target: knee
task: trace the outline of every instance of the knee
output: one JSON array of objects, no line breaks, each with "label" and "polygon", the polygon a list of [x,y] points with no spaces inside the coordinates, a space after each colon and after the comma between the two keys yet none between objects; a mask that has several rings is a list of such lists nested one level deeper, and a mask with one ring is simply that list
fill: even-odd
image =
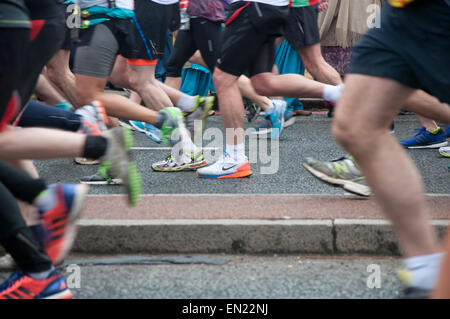
[{"label": "knee", "polygon": [[273,81],[271,81],[271,77],[269,74],[263,73],[251,77],[251,82],[254,89],[257,94],[263,96],[267,96],[278,95],[274,93],[276,90],[274,86]]},{"label": "knee", "polygon": [[233,76],[220,70],[221,69],[216,68],[213,74],[213,82],[216,89],[216,91],[221,92],[225,90],[230,87],[233,81],[236,77]]},{"label": "knee", "polygon": [[363,151],[370,143],[370,135],[367,134],[367,127],[358,122],[353,121],[352,119],[340,116],[336,112],[333,120],[332,129],[332,133],[338,143],[345,149],[350,152],[355,151]]}]

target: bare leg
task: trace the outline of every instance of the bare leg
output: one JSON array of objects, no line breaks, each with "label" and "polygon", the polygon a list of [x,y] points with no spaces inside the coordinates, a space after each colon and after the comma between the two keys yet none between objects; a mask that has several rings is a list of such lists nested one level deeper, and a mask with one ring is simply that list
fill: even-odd
[{"label": "bare leg", "polygon": [[98,100],[102,102],[109,116],[112,116],[128,120],[143,121],[152,124],[154,124],[158,115],[156,111],[151,110],[138,104],[123,96],[116,94],[103,92],[106,84],[106,79],[97,78],[84,75],[76,74],[76,84],[79,101],[81,105],[87,104],[94,100]]},{"label": "bare leg", "polygon": [[64,158],[78,157],[83,155],[84,148],[87,136],[79,134],[52,129],[38,128],[26,128],[19,130],[12,130],[4,132],[0,134],[0,149],[3,149],[0,153],[0,159],[7,161],[22,159],[34,159],[38,160]]},{"label": "bare leg", "polygon": [[37,84],[36,83],[35,93],[40,100],[41,100],[46,104],[54,106],[64,99],[64,98],[52,85],[45,75],[41,74],[39,77]]},{"label": "bare leg", "polygon": [[446,254],[443,260],[441,267],[440,276],[438,281],[437,286],[432,296],[433,299],[450,299],[450,227],[447,232],[446,238],[444,241]]},{"label": "bare leg", "polygon": [[75,78],[74,74],[70,70],[69,66],[70,50],[59,50],[52,58],[47,65],[47,74],[49,79],[52,83],[67,100],[76,108],[78,107],[77,103],[75,87]]},{"label": "bare leg", "polygon": [[219,107],[221,114],[223,124],[226,131],[226,140],[228,145],[235,145],[243,143],[243,134],[239,134],[239,129],[243,129],[244,113],[244,107],[238,84],[238,77],[224,72],[217,67],[216,66],[213,78],[219,102]]},{"label": "bare leg", "polygon": [[407,100],[403,108],[413,112],[424,117],[438,121],[446,124],[450,124],[450,108],[448,104],[442,103],[436,98],[430,95],[425,92],[420,90],[416,90]]},{"label": "bare leg", "polygon": [[439,251],[439,245],[436,235],[428,222],[428,208],[425,201],[423,185],[418,171],[412,161],[393,135],[389,133],[389,127],[394,117],[407,99],[413,94],[413,90],[402,85],[392,80],[381,78],[353,74],[347,76],[345,89],[337,106],[333,126],[333,133],[339,143],[350,153],[355,157],[368,181],[370,186],[383,210],[392,222],[398,238],[400,247],[405,257],[433,254]]},{"label": "bare leg", "polygon": [[271,101],[268,97],[259,95],[256,93],[249,78],[244,75],[241,75],[238,80],[238,84],[240,91],[242,95],[243,96],[253,101],[259,106],[260,106],[262,110],[266,110],[270,105]]},{"label": "bare leg", "polygon": [[322,55],[320,43],[319,43],[304,47],[298,50],[298,54],[299,53],[306,68],[311,74],[315,80],[319,81],[319,82],[333,85],[337,85],[342,84],[342,80],[338,72],[331,66],[326,62]]},{"label": "bare leg", "polygon": [[437,129],[438,127],[438,126],[435,121],[421,116],[419,115],[417,115],[417,117],[419,121],[422,125],[423,126],[428,130],[433,131]]},{"label": "bare leg", "polygon": [[159,82],[155,77],[155,72],[156,66],[152,65],[139,66],[135,65],[130,65],[130,82],[132,89],[140,95],[144,102],[146,106],[151,108],[155,110],[160,110],[167,107],[172,107],[173,103],[164,91],[160,86]]},{"label": "bare leg", "polygon": [[255,89],[256,93],[265,96],[301,97],[322,98],[325,88],[325,84],[308,79],[298,74],[289,74],[277,75],[268,72],[256,75],[251,78],[252,84]]}]

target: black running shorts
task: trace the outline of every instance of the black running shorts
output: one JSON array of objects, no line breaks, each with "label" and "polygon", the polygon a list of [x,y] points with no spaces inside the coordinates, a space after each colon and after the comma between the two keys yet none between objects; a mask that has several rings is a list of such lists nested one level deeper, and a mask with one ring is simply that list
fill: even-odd
[{"label": "black running shorts", "polygon": [[274,42],[276,37],[284,34],[284,27],[289,11],[288,6],[276,6],[252,2],[236,2],[231,5],[229,9],[229,18],[226,23],[220,57],[217,65],[221,70],[232,75],[239,76],[243,74],[247,71],[250,77],[257,74],[267,72],[271,72],[274,62]]},{"label": "black running shorts", "polygon": [[290,8],[289,17],[286,24],[285,31],[285,36],[289,43],[294,49],[298,49],[315,44],[320,43],[320,33],[318,25],[318,5],[312,5],[314,6]]},{"label": "black running shorts", "polygon": [[445,103],[450,103],[450,6],[443,0],[417,2],[401,9],[385,5],[382,10],[381,21],[381,28],[371,28],[354,47],[350,73],[389,78],[415,89],[421,89],[436,97]]}]

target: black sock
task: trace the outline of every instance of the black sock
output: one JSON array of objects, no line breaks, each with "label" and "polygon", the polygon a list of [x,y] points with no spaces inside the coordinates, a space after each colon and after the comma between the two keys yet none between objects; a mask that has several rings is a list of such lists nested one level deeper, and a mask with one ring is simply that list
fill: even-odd
[{"label": "black sock", "polygon": [[91,159],[97,159],[101,157],[106,153],[107,145],[107,139],[102,136],[89,136],[91,135],[87,136],[85,145],[83,153],[83,157]]}]

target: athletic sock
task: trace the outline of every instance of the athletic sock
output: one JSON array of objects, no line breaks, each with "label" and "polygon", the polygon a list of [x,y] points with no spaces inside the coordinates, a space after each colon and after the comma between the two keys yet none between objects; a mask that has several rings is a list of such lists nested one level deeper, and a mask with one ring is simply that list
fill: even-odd
[{"label": "athletic sock", "polygon": [[241,144],[233,145],[226,145],[226,151],[234,161],[246,161],[245,150],[245,146],[242,142]]},{"label": "athletic sock", "polygon": [[414,287],[431,290],[435,287],[439,275],[441,263],[444,255],[443,253],[437,253],[435,254],[425,255],[408,258],[403,261],[406,267],[411,273],[411,281],[409,285]]},{"label": "athletic sock", "polygon": [[88,135],[86,138],[85,146],[84,148],[82,157],[88,158],[91,159],[98,159],[104,155],[105,155],[107,148],[107,139],[102,136],[94,136]]},{"label": "athletic sock", "polygon": [[324,88],[323,95],[324,100],[335,103],[337,103],[337,102],[341,96],[344,85],[342,84],[337,86],[329,85],[326,84]]},{"label": "athletic sock", "polygon": [[64,99],[60,101],[55,105],[56,108],[67,111],[73,111],[73,106],[66,100]]},{"label": "athletic sock", "polygon": [[176,106],[182,110],[184,112],[191,112],[191,111],[197,104],[198,96],[192,96],[183,93],[181,97],[176,104]]}]

